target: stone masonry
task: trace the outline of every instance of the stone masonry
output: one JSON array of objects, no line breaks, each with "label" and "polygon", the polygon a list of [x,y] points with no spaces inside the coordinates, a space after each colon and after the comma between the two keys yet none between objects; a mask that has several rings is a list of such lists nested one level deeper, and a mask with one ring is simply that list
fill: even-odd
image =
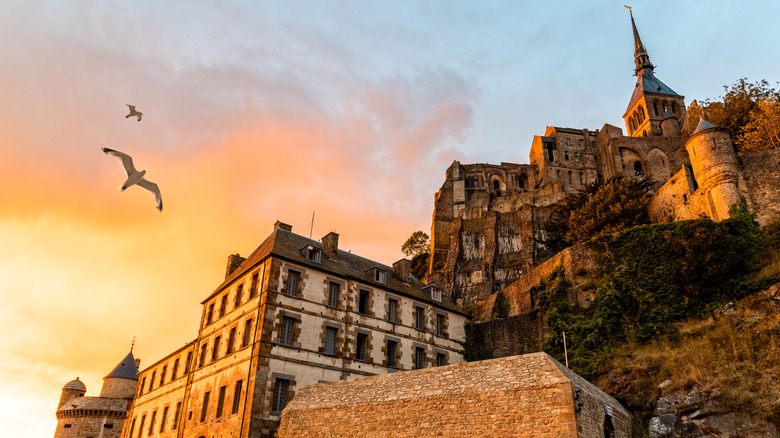
[{"label": "stone masonry", "polygon": [[307,386],[289,403],[282,416],[278,437],[367,437],[476,436],[550,437],[604,437],[607,430],[610,437],[631,437],[631,418],[629,413],[615,400],[544,353],[530,354],[360,379]]}]

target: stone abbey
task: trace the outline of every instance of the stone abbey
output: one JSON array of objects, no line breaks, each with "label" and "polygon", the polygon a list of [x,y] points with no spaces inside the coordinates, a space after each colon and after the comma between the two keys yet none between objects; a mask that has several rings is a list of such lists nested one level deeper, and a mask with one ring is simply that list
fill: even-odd
[{"label": "stone abbey", "polygon": [[[628,135],[619,128],[608,124],[596,130],[548,127],[542,136],[534,136],[529,156],[531,164],[462,164],[456,161],[447,169],[445,182],[436,194],[431,233],[432,247],[428,282],[436,283],[457,304],[464,305],[484,300],[523,277],[538,261],[551,255],[544,246],[545,236],[544,224],[553,206],[591,182],[616,176],[651,179],[654,193],[649,205],[651,220],[658,222],[708,217],[717,221],[728,217],[730,207],[743,198],[760,223],[780,213],[776,200],[780,194],[780,150],[736,156],[729,134],[703,119],[688,117],[684,98],[655,76],[653,65],[632,18],[636,82],[623,117]],[[693,132],[685,140],[681,132]]]}]

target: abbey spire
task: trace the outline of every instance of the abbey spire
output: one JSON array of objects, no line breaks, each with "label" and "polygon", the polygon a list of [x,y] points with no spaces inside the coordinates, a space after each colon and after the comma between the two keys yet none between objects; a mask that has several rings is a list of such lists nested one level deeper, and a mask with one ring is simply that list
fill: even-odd
[{"label": "abbey spire", "polygon": [[629,9],[633,31],[634,43],[635,73],[637,73],[646,68],[653,69],[654,67],[650,60],[649,55],[647,52],[646,48],[642,42],[635,24],[631,8],[626,6]]},{"label": "abbey spire", "polygon": [[[627,6],[630,13],[634,42],[635,73],[637,81],[629,102],[628,108],[623,116],[629,136],[635,137],[644,136],[674,136],[679,135],[679,131],[676,127],[685,115],[684,97],[678,94],[654,75],[654,66],[651,62],[645,46],[642,42],[637,29],[631,8]],[[672,115],[674,122],[667,121],[664,125],[668,127],[664,130],[661,123],[666,119],[665,115],[668,111]]]}]

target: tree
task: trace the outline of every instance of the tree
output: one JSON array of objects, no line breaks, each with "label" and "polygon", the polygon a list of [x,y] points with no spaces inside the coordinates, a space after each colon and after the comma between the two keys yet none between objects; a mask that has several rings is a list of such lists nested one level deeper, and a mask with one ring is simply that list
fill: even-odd
[{"label": "tree", "polygon": [[412,256],[411,265],[411,272],[416,278],[421,279],[427,275],[429,270],[430,250],[430,239],[428,235],[422,231],[414,231],[401,248],[402,252],[407,256]]},{"label": "tree", "polygon": [[737,138],[737,142],[741,145],[741,152],[751,152],[768,150],[780,147],[780,99],[775,96],[770,96],[758,101],[757,106],[751,113],[749,121],[743,128],[743,133]]},{"label": "tree", "polygon": [[405,255],[413,257],[425,253],[430,253],[430,239],[428,235],[422,231],[414,231],[402,246],[401,250]]},{"label": "tree", "polygon": [[[756,117],[760,117],[761,112],[756,112],[760,107],[759,102],[772,99],[776,102],[780,94],[776,89],[772,88],[766,80],[753,83],[748,82],[746,78],[741,78],[729,87],[724,85],[725,94],[719,101],[705,100],[704,105],[705,118],[711,123],[728,131],[731,135],[735,151],[739,154],[746,150],[745,145],[745,129]],[[754,126],[761,123],[756,119]],[[756,127],[751,129],[755,131]],[[755,141],[754,137],[751,141]]]},{"label": "tree", "polygon": [[555,206],[545,224],[547,239],[545,243],[551,250],[558,251],[570,245],[583,242],[600,235],[614,233],[640,225],[650,223],[646,208],[650,198],[651,179],[626,178],[622,176],[616,176],[604,181],[600,180],[586,185],[584,189],[578,193],[570,195],[561,203]]}]

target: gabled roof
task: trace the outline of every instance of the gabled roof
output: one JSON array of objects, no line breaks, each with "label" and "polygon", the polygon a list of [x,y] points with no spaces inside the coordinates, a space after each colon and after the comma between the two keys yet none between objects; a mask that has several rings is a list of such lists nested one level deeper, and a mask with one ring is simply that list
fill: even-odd
[{"label": "gabled roof", "polygon": [[[309,260],[304,249],[308,246],[321,250],[323,249],[321,243],[276,226],[276,228],[270,236],[233,272],[224,281],[203,303],[222,290],[269,255],[279,257],[295,263],[331,273],[335,275],[354,279],[368,286],[384,289],[463,314],[453,303],[445,301],[441,302],[433,300],[421,289],[426,285],[411,274],[410,283],[405,283],[395,275],[392,267],[339,249],[335,257],[330,257],[323,250],[320,263]],[[387,273],[385,283],[380,283],[374,280],[372,273],[373,268],[381,269]]]},{"label": "gabled roof", "polygon": [[631,108],[633,104],[637,101],[642,94],[647,92],[652,93],[680,96],[678,94],[659,79],[654,76],[653,69],[649,68],[645,68],[637,73],[637,82],[626,111]]},{"label": "gabled roof", "polygon": [[131,351],[106,377],[104,378],[123,378],[127,379],[138,380],[138,369],[136,364],[135,359]]}]

